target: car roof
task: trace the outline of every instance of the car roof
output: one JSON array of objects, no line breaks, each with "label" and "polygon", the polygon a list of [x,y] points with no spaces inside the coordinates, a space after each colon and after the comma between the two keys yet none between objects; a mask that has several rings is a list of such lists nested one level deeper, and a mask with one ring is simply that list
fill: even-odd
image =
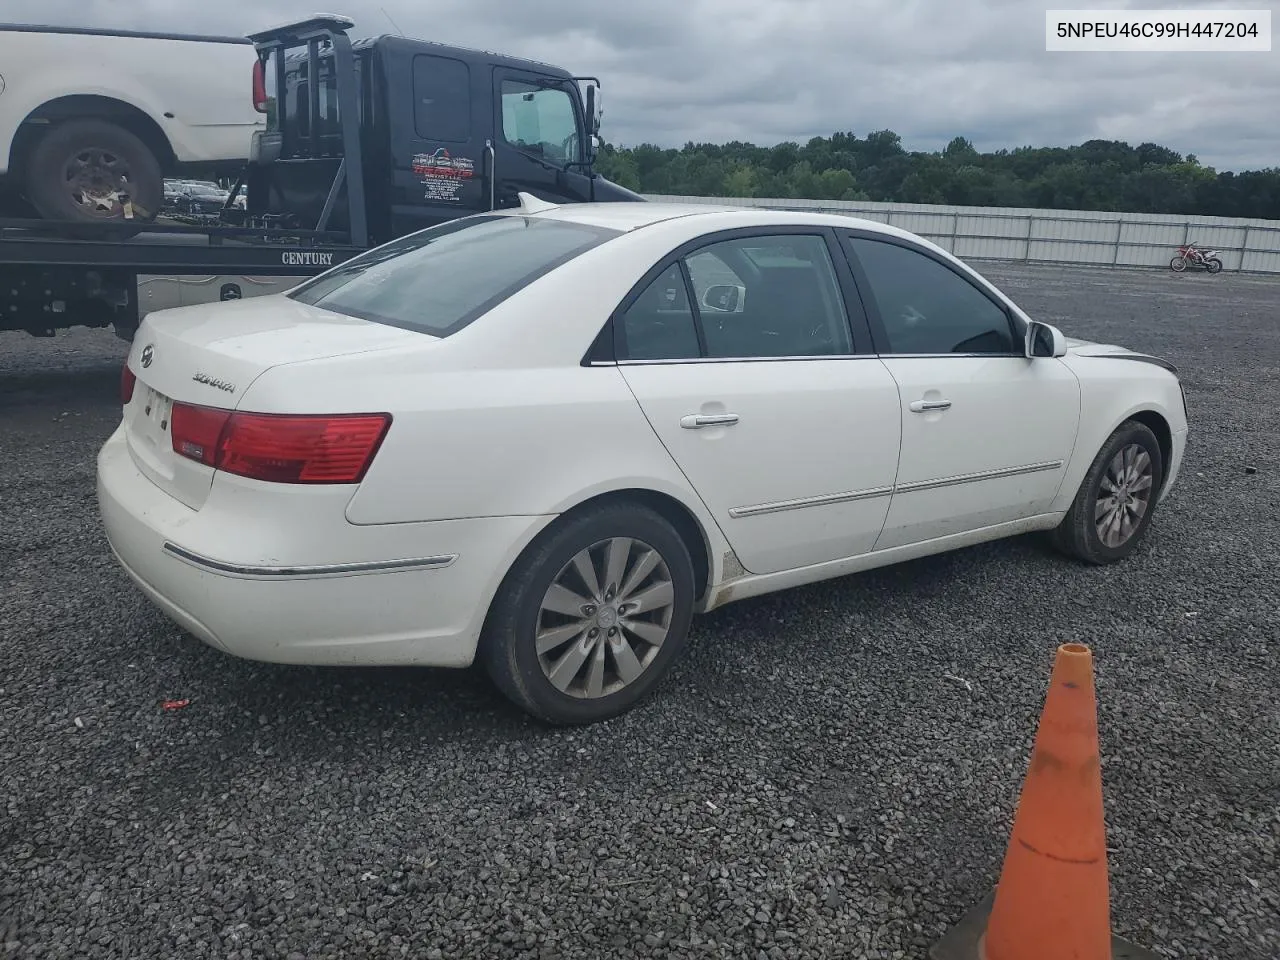
[{"label": "car roof", "polygon": [[696,218],[706,221],[705,230],[728,229],[737,226],[803,225],[856,227],[890,235],[920,239],[907,232],[881,222],[835,212],[823,212],[747,207],[715,203],[684,203],[669,201],[614,201],[610,202],[575,203],[554,206],[538,204],[534,209],[512,208],[499,211],[505,214],[571,222],[628,232],[675,219]]},{"label": "car roof", "polygon": [[694,203],[617,201],[538,206],[532,209],[522,207],[507,209],[500,212],[602,227],[627,232],[659,222],[681,217],[700,215],[715,211],[732,211],[733,207]]}]

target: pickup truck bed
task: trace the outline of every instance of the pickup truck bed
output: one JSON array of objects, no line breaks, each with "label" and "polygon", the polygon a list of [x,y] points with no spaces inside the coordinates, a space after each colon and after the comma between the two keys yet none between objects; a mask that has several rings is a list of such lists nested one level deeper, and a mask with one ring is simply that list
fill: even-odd
[{"label": "pickup truck bed", "polygon": [[129,207],[139,216],[154,216],[162,209],[164,177],[189,171],[230,172],[246,162],[254,132],[265,127],[266,117],[255,108],[249,87],[256,59],[255,47],[245,38],[203,36],[0,23],[0,184],[8,194],[24,198],[43,218],[94,221]]}]

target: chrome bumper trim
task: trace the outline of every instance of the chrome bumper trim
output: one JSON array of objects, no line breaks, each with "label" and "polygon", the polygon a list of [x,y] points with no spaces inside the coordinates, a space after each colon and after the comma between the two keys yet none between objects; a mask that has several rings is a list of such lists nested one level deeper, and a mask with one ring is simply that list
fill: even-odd
[{"label": "chrome bumper trim", "polygon": [[287,579],[311,579],[436,569],[441,569],[452,565],[458,558],[456,554],[417,558],[314,565],[295,565],[287,566],[235,564],[209,558],[167,541],[162,545],[165,553],[196,568],[219,575],[244,578],[276,580]]}]

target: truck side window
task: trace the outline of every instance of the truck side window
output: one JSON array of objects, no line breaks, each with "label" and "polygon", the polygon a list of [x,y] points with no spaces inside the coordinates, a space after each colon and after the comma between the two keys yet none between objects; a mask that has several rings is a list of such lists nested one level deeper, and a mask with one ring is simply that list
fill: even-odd
[{"label": "truck side window", "polygon": [[468,65],[460,60],[432,55],[417,55],[413,62],[414,108],[415,128],[418,136],[426,140],[453,142],[465,142],[470,139],[471,117],[470,78]]},{"label": "truck side window", "polygon": [[574,102],[565,89],[558,87],[543,87],[521,81],[503,80],[501,88],[504,139],[513,146],[536,154],[553,163],[561,164],[582,159],[581,134]]}]

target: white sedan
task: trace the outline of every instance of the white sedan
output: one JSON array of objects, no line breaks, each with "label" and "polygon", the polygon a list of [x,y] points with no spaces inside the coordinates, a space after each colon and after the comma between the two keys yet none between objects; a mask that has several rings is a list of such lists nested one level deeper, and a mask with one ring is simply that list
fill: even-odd
[{"label": "white sedan", "polygon": [[1187,410],[1174,367],[1152,356],[1076,340],[1031,319],[989,282],[935,245],[903,230],[847,216],[646,203],[550,206],[525,196],[522,207],[453,221],[389,243],[279,295],[150,313],[133,342],[122,379],[123,420],[97,458],[101,517],[117,559],[155,605],[186,630],[228,655],[284,663],[464,667],[479,659],[499,687],[526,711],[551,723],[588,723],[628,710],[658,682],[684,647],[693,615],[744,598],[1030,531],[1047,531],[1066,554],[1101,565],[1131,555],[1176,479],[1188,436]]}]

